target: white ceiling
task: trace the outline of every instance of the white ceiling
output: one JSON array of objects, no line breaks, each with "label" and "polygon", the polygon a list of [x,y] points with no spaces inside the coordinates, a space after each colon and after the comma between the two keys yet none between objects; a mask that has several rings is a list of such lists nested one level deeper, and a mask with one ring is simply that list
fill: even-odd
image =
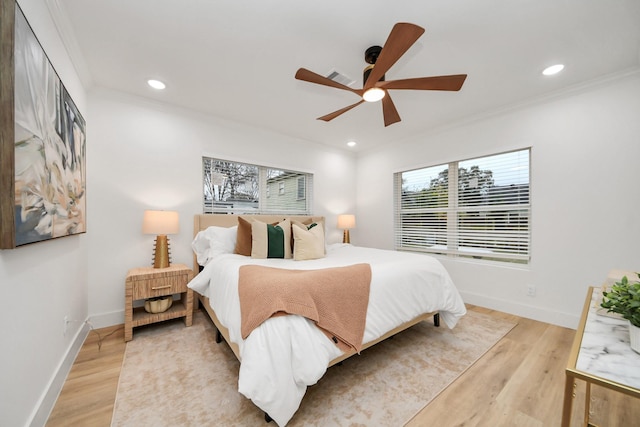
[{"label": "white ceiling", "polygon": [[[537,99],[569,87],[640,68],[640,0],[428,0],[365,1],[239,0],[230,1],[202,0],[46,0],[84,84],[113,89],[185,107],[312,141],[344,148],[347,141],[357,140],[356,151],[393,143],[422,132]],[[461,92],[403,91],[390,92],[403,121],[384,128],[381,105],[365,103],[328,123],[315,119],[359,100],[353,93],[294,80],[295,71],[302,66],[323,75],[335,69],[357,81],[353,87],[361,88],[365,48],[383,44],[395,22],[410,22],[426,28],[426,32],[386,74],[387,80],[464,73],[469,74]],[[565,71],[554,77],[541,76],[542,68],[560,62],[566,65]],[[145,83],[148,78],[158,78],[168,85],[161,93],[150,88]]]}]

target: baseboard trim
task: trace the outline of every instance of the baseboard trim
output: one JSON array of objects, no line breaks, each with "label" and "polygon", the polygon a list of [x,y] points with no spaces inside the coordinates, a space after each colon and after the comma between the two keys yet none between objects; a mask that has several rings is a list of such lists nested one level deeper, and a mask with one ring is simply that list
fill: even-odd
[{"label": "baseboard trim", "polygon": [[64,357],[58,367],[32,415],[31,422],[28,424],[32,427],[40,427],[45,425],[53,409],[69,373],[82,346],[90,330],[89,325],[84,321],[83,327],[79,329],[71,343]]},{"label": "baseboard trim", "polygon": [[464,301],[471,304],[508,313],[522,317],[572,329],[576,329],[579,322],[579,316],[571,315],[566,313],[544,309],[540,308],[491,297],[484,295],[461,291],[460,293]]}]

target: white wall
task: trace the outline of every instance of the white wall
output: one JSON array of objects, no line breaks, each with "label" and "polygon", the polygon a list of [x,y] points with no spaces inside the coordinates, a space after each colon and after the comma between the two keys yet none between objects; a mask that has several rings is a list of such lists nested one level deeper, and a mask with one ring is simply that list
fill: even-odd
[{"label": "white wall", "polygon": [[[87,233],[0,252],[0,286],[5,302],[1,315],[3,350],[0,354],[1,383],[0,392],[0,426],[43,425],[87,330],[81,323],[88,318],[96,328],[124,323],[124,281],[128,269],[150,264],[154,237],[141,234],[141,222],[144,209],[176,209],[180,215],[181,233],[170,237],[173,261],[192,265],[191,244],[193,229],[193,215],[202,211],[201,198],[202,193],[201,158],[206,155],[314,173],[314,214],[327,216],[328,241],[340,241],[342,233],[334,228],[338,214],[355,211],[355,155],[345,150],[339,150],[146,100],[104,90],[84,91],[42,0],[22,0],[21,4],[29,21],[87,122]],[[80,320],[69,325],[67,333],[63,334],[65,316]]]},{"label": "white wall", "polygon": [[314,214],[327,216],[328,240],[341,241],[340,231],[335,229],[337,214],[355,210],[355,155],[345,150],[338,150],[181,109],[105,90],[89,93],[89,108],[93,119],[88,123],[89,309],[93,323],[99,326],[122,323],[124,318],[124,281],[128,269],[151,264],[154,237],[140,233],[144,209],[176,209],[180,216],[180,234],[170,237],[173,262],[192,265],[191,241],[193,237],[193,215],[202,212],[202,155],[314,173]]},{"label": "white wall", "polygon": [[[3,300],[3,307],[0,313],[2,351],[0,355],[0,426],[21,426],[38,417],[36,413],[48,390],[60,386],[55,384],[55,377],[68,352],[72,352],[82,324],[78,322],[70,324],[67,334],[63,334],[65,314],[72,319],[87,319],[87,235],[79,235],[29,245],[11,250],[0,250],[0,290]],[[52,63],[86,120],[85,93],[52,22],[44,2],[37,0],[20,0],[20,4],[30,24]]]},{"label": "white wall", "polygon": [[[638,165],[640,148],[640,72],[604,83],[534,105],[419,137],[360,157],[358,161],[357,207],[358,223],[357,234],[362,245],[393,249],[392,173],[421,166],[435,165],[532,146],[531,169],[532,231],[531,262],[527,269],[440,258],[467,302],[570,327],[576,327],[589,285],[601,285],[611,268],[640,271],[640,199]],[[527,284],[535,285],[536,296],[526,296]]]}]

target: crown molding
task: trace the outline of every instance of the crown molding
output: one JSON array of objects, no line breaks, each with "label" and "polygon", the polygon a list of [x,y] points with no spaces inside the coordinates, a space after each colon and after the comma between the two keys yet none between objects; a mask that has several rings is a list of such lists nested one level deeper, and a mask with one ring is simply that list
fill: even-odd
[{"label": "crown molding", "polygon": [[73,30],[65,8],[59,0],[45,0],[48,9],[53,22],[74,67],[81,81],[83,86],[87,89],[93,86],[93,78],[77,41],[77,38]]}]

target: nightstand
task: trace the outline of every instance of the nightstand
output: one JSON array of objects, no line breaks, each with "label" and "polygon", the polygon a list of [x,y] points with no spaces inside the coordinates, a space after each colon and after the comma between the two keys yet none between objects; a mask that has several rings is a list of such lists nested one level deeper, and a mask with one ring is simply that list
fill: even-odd
[{"label": "nightstand", "polygon": [[[193,291],[186,285],[193,277],[193,271],[184,264],[174,264],[166,268],[141,267],[129,270],[126,277],[125,304],[125,332],[124,337],[125,341],[130,341],[133,337],[133,328],[175,318],[184,317],[186,326],[191,326],[193,317]],[[160,313],[147,313],[143,307],[133,307],[134,301],[174,294],[181,294],[180,300],[174,302],[167,311]]]}]

